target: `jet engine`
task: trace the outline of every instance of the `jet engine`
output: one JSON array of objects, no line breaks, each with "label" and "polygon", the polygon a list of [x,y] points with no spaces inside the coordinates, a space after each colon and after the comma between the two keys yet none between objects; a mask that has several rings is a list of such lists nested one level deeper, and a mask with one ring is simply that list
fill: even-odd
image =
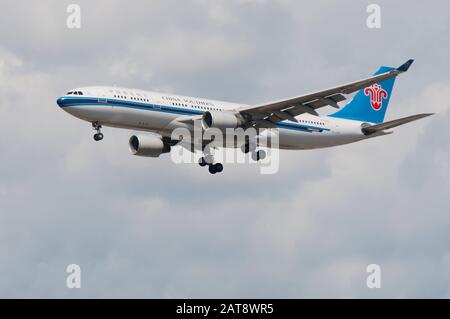
[{"label": "jet engine", "polygon": [[240,126],[243,122],[241,118],[236,114],[229,112],[208,112],[203,113],[202,120],[202,124],[204,129],[212,128],[216,128],[222,130],[229,128],[236,128]]},{"label": "jet engine", "polygon": [[161,137],[150,135],[135,135],[130,138],[129,143],[129,147],[132,154],[137,156],[150,157],[159,157],[161,154],[170,152],[171,147],[161,139]]}]

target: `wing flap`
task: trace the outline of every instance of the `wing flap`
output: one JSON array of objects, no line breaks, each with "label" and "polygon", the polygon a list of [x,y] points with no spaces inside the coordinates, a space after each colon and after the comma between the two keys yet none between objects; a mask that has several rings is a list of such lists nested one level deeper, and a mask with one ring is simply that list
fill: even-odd
[{"label": "wing flap", "polygon": [[319,99],[313,101],[305,104],[303,105],[307,105],[313,107],[314,109],[326,106],[331,106],[335,108],[339,108],[339,105],[336,103],[346,100],[346,97],[341,94],[336,94],[329,96]]}]

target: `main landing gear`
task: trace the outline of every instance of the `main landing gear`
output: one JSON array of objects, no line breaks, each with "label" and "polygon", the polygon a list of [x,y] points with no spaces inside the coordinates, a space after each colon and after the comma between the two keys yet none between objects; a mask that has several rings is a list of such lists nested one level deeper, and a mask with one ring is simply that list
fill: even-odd
[{"label": "main landing gear", "polygon": [[96,132],[93,137],[95,141],[101,141],[104,137],[103,133],[101,133],[101,128],[102,128],[101,124],[97,121],[95,122],[93,122],[92,125],[93,128]]},{"label": "main landing gear", "polygon": [[[208,166],[208,169],[211,174],[219,173],[223,171],[223,165],[220,163],[214,163],[214,157],[211,153],[211,151],[209,148],[205,148],[203,151],[204,156],[199,159],[199,165],[202,167]],[[241,150],[246,154],[251,152],[251,158],[255,161],[263,160],[267,157],[266,151],[262,150],[256,150],[257,147],[256,144],[246,143],[241,146]]]},{"label": "main landing gear", "polygon": [[246,154],[250,152],[252,153],[251,156],[254,161],[264,160],[266,157],[266,153],[264,150],[260,150],[256,151],[256,144],[246,143],[247,144],[243,144],[241,147],[242,152]]},{"label": "main landing gear", "polygon": [[263,150],[259,150],[251,153],[253,154],[251,155],[253,160],[256,161],[264,160],[266,157],[266,152]]},{"label": "main landing gear", "polygon": [[208,169],[211,174],[214,174],[219,173],[223,171],[223,165],[220,163],[215,163],[214,165],[214,159],[213,155],[209,154],[205,154],[205,156],[201,157],[199,160],[199,165],[202,167],[208,166]]}]

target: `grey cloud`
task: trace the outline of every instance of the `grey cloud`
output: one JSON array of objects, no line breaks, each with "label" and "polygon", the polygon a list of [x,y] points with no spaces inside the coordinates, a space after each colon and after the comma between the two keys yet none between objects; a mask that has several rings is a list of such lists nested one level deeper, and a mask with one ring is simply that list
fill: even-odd
[{"label": "grey cloud", "polygon": [[[445,1],[409,3],[407,10],[401,1],[381,1],[383,24],[381,31],[365,28],[366,3],[319,1],[305,5],[297,1],[137,1],[126,7],[123,1],[79,1],[83,13],[82,30],[65,29],[66,1],[7,1],[11,12],[0,19],[0,115],[2,120],[0,175],[0,273],[0,297],[449,297],[448,213],[449,208],[448,91],[449,75],[446,67],[449,5]],[[437,111],[435,117],[397,129],[394,135],[333,149],[282,153],[280,173],[263,177],[255,166],[228,165],[223,176],[213,178],[194,165],[176,165],[164,158],[154,160],[134,158],[128,153],[127,142],[130,132],[105,128],[106,138],[103,144],[92,143],[90,126],[67,115],[55,106],[56,97],[71,87],[94,84],[113,84],[253,103],[297,94],[365,76],[383,64],[397,65],[410,56],[418,59],[411,71],[399,78],[388,115],[389,119],[418,112]],[[383,289],[374,291],[365,288],[366,265],[379,262],[383,271]],[[82,266],[82,289],[75,291],[65,288],[65,267],[72,262]]]}]

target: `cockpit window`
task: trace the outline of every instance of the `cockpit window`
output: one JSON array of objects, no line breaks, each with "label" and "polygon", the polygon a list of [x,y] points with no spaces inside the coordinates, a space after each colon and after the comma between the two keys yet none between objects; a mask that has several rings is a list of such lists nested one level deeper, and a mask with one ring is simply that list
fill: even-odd
[{"label": "cockpit window", "polygon": [[65,95],[83,95],[83,92],[81,91],[70,91]]}]

